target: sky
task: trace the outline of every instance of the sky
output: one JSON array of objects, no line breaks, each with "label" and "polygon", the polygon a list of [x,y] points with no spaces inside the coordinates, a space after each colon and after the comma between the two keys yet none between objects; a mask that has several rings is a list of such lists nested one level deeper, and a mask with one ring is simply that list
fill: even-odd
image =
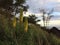
[{"label": "sky", "polygon": [[[50,27],[53,23],[53,26],[57,26],[56,27],[60,26],[60,0],[27,0],[26,3],[28,6],[29,4],[28,15],[30,13],[37,14],[35,15],[39,18],[41,18],[40,9],[44,9],[42,8],[47,9],[49,10],[54,9],[54,12],[50,15],[54,15],[55,16],[51,18],[50,23]],[[38,22],[42,25],[44,24],[42,24],[43,22],[42,21]]]}]

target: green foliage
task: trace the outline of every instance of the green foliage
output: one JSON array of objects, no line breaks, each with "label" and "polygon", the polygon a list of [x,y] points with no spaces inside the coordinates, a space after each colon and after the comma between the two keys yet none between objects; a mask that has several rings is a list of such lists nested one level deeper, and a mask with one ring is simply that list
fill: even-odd
[{"label": "green foliage", "polygon": [[22,4],[27,0],[16,0],[16,4]]},{"label": "green foliage", "polygon": [[0,0],[0,7],[7,9],[8,8],[13,5],[13,2],[16,1],[14,5],[15,6],[17,6],[24,3],[26,0]]},{"label": "green foliage", "polygon": [[19,19],[21,25],[23,22],[23,9],[20,9],[20,21]]},{"label": "green foliage", "polygon": [[[28,23],[30,23],[35,24],[41,20],[36,19],[39,18],[34,15],[29,15],[28,19]],[[24,18],[24,23],[25,21],[25,16]]]}]

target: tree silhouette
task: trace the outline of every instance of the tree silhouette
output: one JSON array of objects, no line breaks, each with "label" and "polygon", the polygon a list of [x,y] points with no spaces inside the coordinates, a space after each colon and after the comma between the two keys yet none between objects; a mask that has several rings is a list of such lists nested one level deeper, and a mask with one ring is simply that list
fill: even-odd
[{"label": "tree silhouette", "polygon": [[49,10],[49,13],[47,13],[46,25],[47,27],[49,24],[49,23],[50,19],[54,16],[50,14],[53,13],[54,9],[53,8],[50,12]]},{"label": "tree silhouette", "polygon": [[42,12],[43,22],[44,28],[46,26],[45,23],[45,16],[46,12],[45,9],[40,9],[40,12]]},{"label": "tree silhouette", "polygon": [[[6,11],[10,13],[11,15],[13,11],[14,12],[16,13],[13,15],[17,15],[15,14],[20,13],[20,8],[17,7],[22,7],[24,12],[25,11],[26,11],[28,6],[24,6],[23,4],[24,4],[26,0],[0,0],[0,9],[1,7],[3,11],[4,9],[5,13]],[[15,3],[14,4],[14,2],[15,2]]]},{"label": "tree silhouette", "polygon": [[[49,22],[51,18],[52,17],[54,16],[49,14],[53,13],[53,9],[47,13],[48,12],[44,9],[41,9],[40,12],[42,12],[43,16],[42,14],[43,19],[43,23],[45,28],[48,24],[49,26]],[[47,14],[47,17],[44,15]]]},{"label": "tree silhouette", "polygon": [[[39,18],[34,15],[29,15],[28,19],[28,23],[36,24],[36,23],[40,21],[41,20],[36,19]],[[25,19],[25,17],[23,18]],[[24,20],[24,21],[25,21],[26,20]]]}]

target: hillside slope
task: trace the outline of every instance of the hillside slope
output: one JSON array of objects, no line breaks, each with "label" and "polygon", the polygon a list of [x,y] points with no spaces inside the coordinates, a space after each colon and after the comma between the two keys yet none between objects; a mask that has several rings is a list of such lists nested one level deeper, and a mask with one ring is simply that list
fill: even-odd
[{"label": "hillside slope", "polygon": [[[52,34],[47,33],[49,32],[44,31],[40,28],[32,24],[33,25],[29,25],[28,30],[29,31],[25,32],[23,27],[25,26],[21,25],[17,25],[16,28],[7,29],[9,28],[7,28],[3,31],[2,32],[1,34],[0,32],[0,45],[60,45],[60,39],[59,39],[55,36]],[[1,29],[0,31],[1,33]]]}]

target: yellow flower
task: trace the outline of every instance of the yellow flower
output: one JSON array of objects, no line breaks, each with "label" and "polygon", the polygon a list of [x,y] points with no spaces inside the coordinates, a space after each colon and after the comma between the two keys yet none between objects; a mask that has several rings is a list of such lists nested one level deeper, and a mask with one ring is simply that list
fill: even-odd
[{"label": "yellow flower", "polygon": [[27,17],[25,17],[24,28],[25,32],[29,31],[28,30],[28,21]]},{"label": "yellow flower", "polygon": [[16,27],[16,17],[14,15],[13,23],[13,27]]},{"label": "yellow flower", "polygon": [[23,9],[20,9],[20,23],[23,23]]}]

